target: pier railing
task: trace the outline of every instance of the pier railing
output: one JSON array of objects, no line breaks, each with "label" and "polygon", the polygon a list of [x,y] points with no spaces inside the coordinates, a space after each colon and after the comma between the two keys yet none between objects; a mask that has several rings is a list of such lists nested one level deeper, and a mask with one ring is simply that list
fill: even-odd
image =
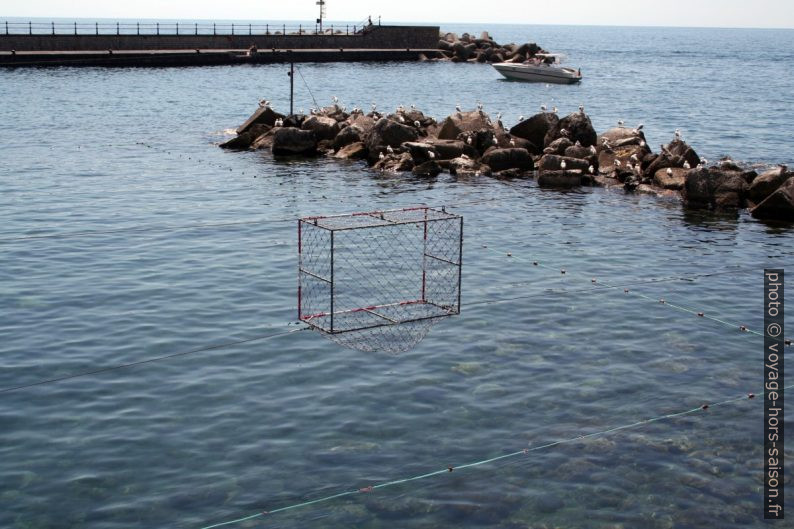
[{"label": "pier railing", "polygon": [[171,35],[327,35],[352,36],[364,34],[370,25],[368,21],[357,24],[306,25],[302,24],[295,25],[260,23],[235,23],[125,22],[105,23],[95,22],[34,22],[4,21],[0,29],[5,35]]}]

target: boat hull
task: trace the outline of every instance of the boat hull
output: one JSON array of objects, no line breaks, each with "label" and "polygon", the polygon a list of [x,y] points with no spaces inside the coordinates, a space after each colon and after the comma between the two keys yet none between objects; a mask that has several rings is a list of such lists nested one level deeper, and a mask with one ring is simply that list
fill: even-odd
[{"label": "boat hull", "polygon": [[529,82],[564,84],[572,84],[580,82],[582,78],[578,72],[569,68],[559,68],[544,66],[525,65],[517,63],[499,63],[492,66],[507,79]]}]

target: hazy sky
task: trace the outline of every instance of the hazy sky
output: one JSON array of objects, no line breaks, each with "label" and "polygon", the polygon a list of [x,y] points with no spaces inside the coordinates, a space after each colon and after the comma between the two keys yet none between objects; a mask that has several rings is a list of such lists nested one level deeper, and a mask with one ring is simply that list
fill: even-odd
[{"label": "hazy sky", "polygon": [[[380,14],[385,22],[433,22],[442,24],[458,22],[489,23],[604,25],[638,25],[794,28],[794,0],[583,0],[503,0],[492,3],[481,0],[434,1],[426,0],[326,0],[328,20],[361,21],[371,14],[375,19]],[[1,0],[0,17],[119,18],[295,20],[312,20],[318,15],[315,0],[243,0],[225,1],[183,0],[137,0],[133,2],[98,0]]]}]

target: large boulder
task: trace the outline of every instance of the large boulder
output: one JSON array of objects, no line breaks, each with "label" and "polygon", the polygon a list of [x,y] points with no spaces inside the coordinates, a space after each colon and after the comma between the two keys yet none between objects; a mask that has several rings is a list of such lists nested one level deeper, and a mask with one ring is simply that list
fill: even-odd
[{"label": "large boulder", "polygon": [[628,145],[639,145],[645,142],[644,133],[640,130],[623,127],[615,127],[606,131],[597,137],[596,147],[600,151],[607,148],[613,148],[622,147]]},{"label": "large boulder", "polygon": [[755,203],[760,203],[778,189],[784,183],[794,175],[794,173],[787,172],[787,167],[782,165],[765,172],[754,178],[749,188],[749,198]]},{"label": "large boulder", "polygon": [[395,148],[399,147],[402,143],[418,140],[418,133],[416,129],[385,118],[378,120],[366,136],[364,141],[371,152],[382,152],[387,145]]},{"label": "large boulder", "polygon": [[[528,119],[521,121],[510,129],[510,134],[517,137],[527,140],[539,149],[543,148],[546,134],[558,124],[559,120],[558,116],[554,113],[547,112],[534,115]],[[540,154],[540,150],[532,153],[535,154]]]},{"label": "large boulder", "polygon": [[489,176],[493,173],[490,167],[476,160],[464,155],[449,161],[449,169],[451,174],[461,177],[482,176]]},{"label": "large boulder", "polygon": [[694,168],[701,164],[701,159],[694,149],[681,139],[676,139],[665,146],[662,146],[662,154],[667,154],[669,157],[674,158],[678,157],[690,165],[691,168]]},{"label": "large boulder", "polygon": [[551,142],[546,148],[542,149],[544,154],[551,154],[563,156],[568,148],[573,147],[574,143],[566,137],[561,137]]},{"label": "large boulder", "polygon": [[679,190],[683,189],[686,178],[687,170],[680,168],[664,168],[656,171],[653,178],[653,184],[664,189]]},{"label": "large boulder", "polygon": [[264,124],[259,123],[247,127],[245,131],[239,134],[235,137],[219,145],[222,148],[232,150],[245,150],[250,148],[257,138],[270,130],[270,127]]},{"label": "large boulder", "polygon": [[362,114],[357,112],[352,114],[348,119],[347,122],[350,126],[356,126],[365,133],[370,131],[374,127],[375,123],[375,119],[371,116]]},{"label": "large boulder", "polygon": [[574,145],[567,147],[562,154],[567,157],[573,158],[584,159],[596,159],[595,153],[596,154],[595,150],[593,146],[587,147],[580,144],[574,144]]},{"label": "large boulder", "polygon": [[315,136],[318,140],[333,140],[338,133],[340,129],[338,121],[334,118],[317,115],[315,115],[306,119],[302,124],[301,129],[314,132]]},{"label": "large boulder", "polygon": [[588,173],[590,165],[589,161],[550,154],[546,154],[538,161],[537,168],[539,172],[550,171],[559,171],[563,170],[563,161],[565,164],[565,171],[579,170],[583,173]]},{"label": "large boulder", "polygon": [[441,127],[437,136],[440,139],[449,139],[453,140],[457,139],[460,134],[467,132],[474,132],[483,129],[488,129],[492,127],[488,115],[481,111],[472,111],[468,112],[458,112],[449,116],[441,123]]},{"label": "large boulder", "polygon": [[687,172],[683,191],[684,201],[687,206],[701,208],[731,209],[744,207],[746,200],[748,186],[741,173],[734,171],[723,171],[716,167],[706,168],[702,167]]},{"label": "large boulder", "polygon": [[334,155],[335,158],[340,159],[354,159],[352,160],[365,159],[367,156],[367,149],[363,142],[356,142],[345,146],[338,150]]},{"label": "large boulder", "polygon": [[[617,168],[626,168],[630,165],[633,167],[639,164],[641,168],[643,163],[646,159],[647,147],[643,147],[638,144],[625,144],[619,148],[601,150],[598,156],[598,164],[602,173],[609,172]],[[649,177],[653,177],[655,171],[664,167],[659,167],[650,173]],[[664,168],[671,166],[665,164]]]},{"label": "large boulder", "polygon": [[465,153],[471,155],[471,153],[467,153],[467,146],[463,141],[457,140],[447,140],[430,138],[425,142],[433,146],[440,160],[450,160],[459,157]]},{"label": "large boulder", "polygon": [[283,119],[285,116],[276,112],[269,106],[265,106],[261,106],[236,130],[237,134],[242,134],[250,129],[253,125],[266,125],[269,127],[273,127],[277,119]]},{"label": "large boulder", "polygon": [[304,155],[314,155],[317,151],[317,139],[312,131],[299,129],[290,127],[279,128],[274,132],[272,147],[272,151],[275,156]]},{"label": "large boulder", "polygon": [[352,143],[361,142],[364,135],[364,131],[356,125],[350,125],[341,130],[334,138],[333,143],[333,147],[335,151],[339,151],[342,148]]},{"label": "large boulder", "polygon": [[430,177],[434,177],[441,173],[442,169],[436,161],[432,160],[429,160],[424,162],[413,167],[412,172],[415,176]]},{"label": "large boulder", "polygon": [[751,215],[759,219],[778,220],[794,222],[794,178],[788,178],[779,188],[751,210]]},{"label": "large boulder", "polygon": [[582,182],[582,173],[579,171],[546,171],[539,173],[537,182],[540,187],[565,188],[570,188],[580,186]]},{"label": "large boulder", "polygon": [[411,171],[414,166],[413,160],[408,152],[399,154],[392,154],[386,155],[378,160],[373,167],[373,168],[382,172],[393,173]]},{"label": "large boulder", "polygon": [[531,171],[534,167],[533,161],[528,151],[522,148],[509,148],[501,149],[497,148],[489,151],[481,158],[481,162],[487,165],[494,171],[501,171],[507,169],[518,169],[524,171]]},{"label": "large boulder", "polygon": [[562,131],[566,131],[565,136],[573,142],[577,142],[586,147],[596,144],[598,137],[589,117],[584,112],[575,112],[563,118],[553,127],[548,132],[545,137],[543,145],[547,146],[559,137],[563,136]]},{"label": "large boulder", "polygon": [[433,145],[423,142],[406,142],[401,145],[402,149],[409,152],[415,165],[419,165],[429,161],[438,158],[438,154]]}]

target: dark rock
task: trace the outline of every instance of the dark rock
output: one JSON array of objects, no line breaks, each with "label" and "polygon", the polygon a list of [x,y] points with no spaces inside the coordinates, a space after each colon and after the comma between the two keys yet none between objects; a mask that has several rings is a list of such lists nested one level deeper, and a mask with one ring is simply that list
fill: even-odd
[{"label": "dark rock", "polygon": [[335,158],[342,159],[363,159],[367,157],[367,149],[363,142],[356,142],[347,145],[338,150],[334,156]]},{"label": "dark rock", "polygon": [[302,123],[304,122],[307,116],[300,114],[295,115],[290,115],[283,119],[283,127],[292,127],[301,128]]},{"label": "dark rock", "polygon": [[547,146],[562,135],[560,131],[564,130],[568,132],[566,136],[573,142],[577,142],[586,147],[596,144],[598,137],[589,117],[582,112],[575,112],[563,118],[553,127],[548,132],[545,137],[543,145]]},{"label": "dark rock", "polygon": [[788,178],[779,188],[751,210],[751,215],[756,218],[768,220],[794,221],[794,178]]},{"label": "dark rock", "polygon": [[270,149],[272,146],[274,134],[277,129],[271,129],[257,137],[251,145],[250,149],[254,150],[265,149]]},{"label": "dark rock", "polygon": [[592,147],[586,147],[580,144],[576,144],[569,147],[565,149],[563,155],[570,158],[584,159],[588,160],[595,159],[595,152],[591,151]]},{"label": "dark rock", "polygon": [[590,163],[586,160],[565,157],[551,154],[546,154],[538,162],[537,168],[539,172],[550,171],[562,171],[562,163],[565,162],[565,171],[579,170],[583,174],[589,172]]},{"label": "dark rock", "polygon": [[672,157],[679,156],[693,168],[697,167],[701,162],[700,156],[687,143],[679,139],[675,139],[667,145],[662,147],[662,152],[668,154]]},{"label": "dark rock", "polygon": [[499,171],[493,172],[492,177],[499,179],[510,179],[523,178],[531,176],[532,172],[523,170],[516,168],[512,168]]},{"label": "dark rock", "polygon": [[436,159],[438,155],[433,145],[422,142],[406,142],[401,145],[401,148],[409,152],[412,158],[413,162],[417,165],[423,164],[428,161]]},{"label": "dark rock", "polygon": [[[540,113],[520,122],[514,126],[509,131],[511,135],[528,140],[534,145],[540,148],[545,146],[544,142],[547,133],[557,125],[559,121],[558,115],[552,113]],[[532,153],[540,155],[540,151]]]},{"label": "dark rock", "polygon": [[395,154],[389,154],[378,160],[375,164],[373,168],[382,172],[388,172],[393,173],[409,171],[413,170],[414,164],[410,155],[411,154],[407,153]]},{"label": "dark rock", "polygon": [[375,120],[373,117],[359,113],[353,113],[347,121],[350,126],[356,126],[365,133],[369,132],[373,128],[375,124]]},{"label": "dark rock", "polygon": [[357,142],[361,142],[364,135],[364,131],[356,125],[352,125],[344,128],[334,137],[333,144],[334,150],[337,151],[346,146]]},{"label": "dark rock", "polygon": [[433,160],[430,160],[423,163],[414,166],[412,170],[413,174],[417,176],[430,177],[436,176],[442,172],[442,170],[438,163]]},{"label": "dark rock", "polygon": [[261,106],[236,130],[237,134],[242,134],[248,131],[253,125],[266,125],[269,127],[273,127],[277,119],[283,119],[285,116],[274,111],[268,106]]},{"label": "dark rock", "polygon": [[317,139],[312,131],[299,129],[290,127],[285,127],[276,129],[274,134],[272,148],[273,154],[277,156],[288,155],[311,155],[316,154],[317,148]]},{"label": "dark rock", "polygon": [[598,136],[596,146],[599,152],[607,147],[614,148],[629,145],[639,145],[645,141],[644,134],[639,130],[623,127],[617,127],[608,130],[602,134]]},{"label": "dark rock", "polygon": [[[625,169],[630,165],[633,167],[638,165],[642,168],[648,149],[637,144],[629,144],[613,149],[605,150],[601,150],[598,157],[598,164],[602,173],[612,171],[614,168]],[[648,177],[652,178],[658,169],[674,166],[672,163],[666,165],[659,163],[659,167],[654,168],[653,172],[648,173]],[[615,165],[615,161],[619,161],[619,165]]]},{"label": "dark rock", "polygon": [[463,141],[453,140],[427,139],[427,142],[434,148],[439,160],[450,160],[459,157],[466,152],[466,145]]},{"label": "dark rock", "polygon": [[756,203],[760,203],[775,191],[785,182],[794,175],[794,173],[789,173],[786,166],[782,165],[765,172],[755,178],[750,186],[748,191],[750,200]]},{"label": "dark rock", "polygon": [[481,162],[487,165],[494,171],[499,171],[507,169],[519,169],[523,171],[533,170],[534,166],[533,160],[527,150],[520,148],[497,149],[489,150],[482,158]]},{"label": "dark rock", "polygon": [[482,111],[471,111],[469,112],[458,112],[447,117],[441,124],[441,128],[438,133],[438,139],[458,139],[459,135],[465,132],[474,132],[485,129],[491,129],[489,116]]},{"label": "dark rock", "polygon": [[464,177],[467,176],[490,176],[492,173],[492,169],[487,165],[481,163],[467,156],[462,156],[449,161],[449,169],[451,174]]},{"label": "dark rock", "polygon": [[414,141],[418,139],[418,134],[415,128],[404,125],[388,119],[383,118],[378,120],[370,131],[366,134],[365,143],[371,152],[377,151],[388,146],[395,148],[400,146],[404,142]]},{"label": "dark rock", "polygon": [[270,130],[269,126],[262,124],[255,124],[250,126],[243,132],[239,134],[235,137],[220,145],[221,148],[232,150],[247,150],[257,138]]},{"label": "dark rock", "polygon": [[333,140],[340,130],[339,124],[334,118],[315,115],[306,119],[302,124],[301,129],[314,132],[315,136],[318,140]]},{"label": "dark rock", "polygon": [[654,174],[653,181],[654,184],[665,189],[681,190],[684,186],[686,178],[687,170],[680,168],[666,168],[664,169],[660,169]]},{"label": "dark rock", "polygon": [[683,193],[685,204],[690,207],[703,208],[740,208],[744,206],[748,187],[740,173],[732,171],[722,171],[717,168],[702,168],[691,170],[687,173]]},{"label": "dark rock", "polygon": [[552,154],[561,156],[565,155],[566,150],[574,145],[572,141],[566,137],[562,137],[557,139],[550,143],[547,147],[543,149],[543,154]]}]

